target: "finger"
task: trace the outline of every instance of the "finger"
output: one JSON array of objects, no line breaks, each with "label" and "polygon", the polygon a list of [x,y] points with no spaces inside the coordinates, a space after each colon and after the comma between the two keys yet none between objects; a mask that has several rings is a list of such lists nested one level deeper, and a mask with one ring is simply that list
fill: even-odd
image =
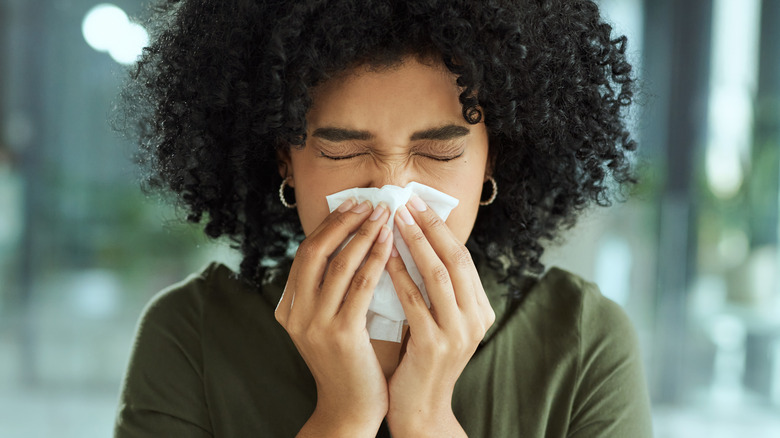
[{"label": "finger", "polygon": [[452,281],[456,300],[460,308],[466,308],[478,305],[477,294],[473,279],[479,277],[471,255],[467,248],[463,245],[451,231],[444,221],[416,195],[413,195],[407,204],[408,210],[426,237],[434,251],[446,267]]},{"label": "finger", "polygon": [[393,238],[391,227],[383,223],[380,232],[370,251],[365,263],[355,274],[352,278],[346,298],[343,302],[339,316],[346,320],[360,325],[357,329],[365,328],[366,321],[365,319],[376,287],[391,253]]},{"label": "finger", "polygon": [[436,324],[422,294],[408,273],[404,263],[397,251],[394,247],[390,257],[387,262],[386,269],[389,274],[409,324],[411,330],[425,337],[431,334]]},{"label": "finger", "polygon": [[380,203],[374,210],[367,220],[363,223],[349,243],[332,259],[328,265],[322,287],[321,303],[323,314],[333,315],[337,312],[341,305],[349,287],[361,265],[377,241],[386,222],[389,217],[389,210],[386,204]]},{"label": "finger", "polygon": [[289,274],[282,295],[274,313],[276,319],[283,327],[288,328],[288,322],[291,309],[294,299],[294,291],[296,287],[298,267],[300,263],[296,263],[294,259]]},{"label": "finger", "polygon": [[368,200],[358,203],[355,198],[350,198],[340,205],[337,209],[333,211],[307,236],[305,240],[315,240],[334,250],[340,245],[347,236],[356,230],[369,215],[372,210],[372,204]]},{"label": "finger", "polygon": [[489,300],[479,278],[475,278],[473,281],[473,286],[475,291],[475,295],[477,304],[480,308],[492,308]]},{"label": "finger", "polygon": [[459,308],[455,297],[451,278],[447,269],[434,250],[423,232],[413,219],[406,206],[400,206],[396,213],[395,223],[398,227],[401,234],[423,279],[427,293],[438,320],[439,317],[445,318],[454,317]]},{"label": "finger", "polygon": [[475,278],[473,282],[475,294],[475,298],[477,303],[476,310],[479,318],[485,331],[486,331],[492,326],[495,321],[495,313],[482,285],[479,278]]},{"label": "finger", "polygon": [[353,200],[348,200],[336,210],[329,215],[317,229],[304,239],[297,251],[291,267],[290,278],[294,278],[294,293],[291,304],[293,308],[299,307],[306,312],[304,318],[308,318],[315,305],[315,296],[321,285],[328,259],[349,235],[354,232],[369,215],[372,206],[368,200],[358,204]]},{"label": "finger", "polygon": [[289,282],[288,278],[288,284],[286,284],[281,298],[274,312],[275,317],[278,322],[284,327],[286,326],[289,316],[291,309],[292,297],[293,293],[291,289],[288,288]]}]

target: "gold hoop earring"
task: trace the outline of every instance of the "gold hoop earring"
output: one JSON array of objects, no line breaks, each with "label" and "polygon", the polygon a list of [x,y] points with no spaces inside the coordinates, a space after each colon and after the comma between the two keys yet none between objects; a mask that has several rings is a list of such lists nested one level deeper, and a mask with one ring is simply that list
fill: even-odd
[{"label": "gold hoop earring", "polygon": [[484,201],[480,201],[480,205],[482,206],[486,206],[492,204],[495,200],[497,196],[498,192],[498,188],[497,183],[494,177],[490,176],[489,175],[488,180],[489,181],[490,181],[492,185],[492,194],[490,198],[488,200]]},{"label": "gold hoop earring", "polygon": [[282,182],[279,189],[279,197],[282,204],[287,208],[291,208],[291,209],[296,207],[297,203],[289,204],[285,198],[284,193],[285,186],[287,186],[289,178],[291,177],[286,177]]}]

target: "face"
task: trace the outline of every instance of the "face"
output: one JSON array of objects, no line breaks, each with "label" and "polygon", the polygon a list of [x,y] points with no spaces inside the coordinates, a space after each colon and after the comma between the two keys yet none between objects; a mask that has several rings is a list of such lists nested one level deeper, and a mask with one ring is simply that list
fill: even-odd
[{"label": "face", "polygon": [[307,141],[302,149],[292,148],[280,157],[282,177],[291,177],[289,185],[294,188],[298,211],[304,233],[310,234],[329,213],[325,196],[354,187],[381,187],[389,184],[403,187],[413,180],[458,198],[459,203],[445,222],[460,241],[465,243],[472,230],[478,210],[482,186],[488,175],[488,137],[484,122],[472,126],[463,118],[456,78],[441,64],[423,64],[413,58],[405,58],[399,66],[372,72],[359,67],[331,79],[312,91],[313,102],[307,117]]}]

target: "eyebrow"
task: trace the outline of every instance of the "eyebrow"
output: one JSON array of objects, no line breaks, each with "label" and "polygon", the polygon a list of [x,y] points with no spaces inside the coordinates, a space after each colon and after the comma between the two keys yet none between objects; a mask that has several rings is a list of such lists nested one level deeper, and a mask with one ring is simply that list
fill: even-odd
[{"label": "eyebrow", "polygon": [[416,132],[410,138],[412,141],[417,140],[450,140],[468,135],[470,131],[467,127],[451,124],[443,126]]},{"label": "eyebrow", "polygon": [[[317,128],[312,134],[313,137],[317,137],[332,142],[355,141],[365,141],[374,139],[374,135],[368,131],[363,131],[332,127]],[[450,140],[468,135],[470,131],[467,127],[451,124],[424,130],[413,133],[410,138],[411,141],[422,140]]]},{"label": "eyebrow", "polygon": [[365,141],[373,139],[375,137],[370,132],[331,127],[325,127],[323,128],[318,128],[313,132],[312,136],[324,139],[333,142],[351,141],[358,140]]}]

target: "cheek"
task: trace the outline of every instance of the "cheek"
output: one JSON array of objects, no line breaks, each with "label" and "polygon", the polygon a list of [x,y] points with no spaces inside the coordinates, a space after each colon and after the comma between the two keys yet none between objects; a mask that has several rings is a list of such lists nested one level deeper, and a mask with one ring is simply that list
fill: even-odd
[{"label": "cheek", "polygon": [[298,215],[305,235],[307,236],[315,230],[329,214],[327,203],[325,198],[326,196],[339,190],[338,188],[330,188],[330,178],[320,178],[313,172],[307,168],[308,171],[300,171],[295,181],[295,191]]},{"label": "cheek", "polygon": [[449,228],[461,243],[465,243],[470,235],[479,209],[479,198],[475,198],[473,193],[467,195],[464,193],[465,196],[460,197],[458,206],[452,211],[446,222]]},{"label": "cheek", "polygon": [[305,236],[310,235],[319,224],[324,220],[328,213],[327,209],[323,210],[312,204],[307,203],[303,201],[298,201],[298,213],[302,228]]},{"label": "cheek", "polygon": [[452,187],[451,195],[459,199],[459,205],[452,211],[446,222],[449,227],[461,243],[465,243],[472,231],[480,206],[479,205],[482,187],[482,172],[471,172],[467,175],[463,175],[459,182],[462,184]]},{"label": "cheek", "polygon": [[[321,192],[313,190],[305,190],[303,187],[299,189],[296,188],[296,195],[298,212],[299,218],[305,235],[307,236],[317,228],[329,214],[327,203],[325,197],[332,192]],[[298,192],[301,196],[297,196]]]}]

